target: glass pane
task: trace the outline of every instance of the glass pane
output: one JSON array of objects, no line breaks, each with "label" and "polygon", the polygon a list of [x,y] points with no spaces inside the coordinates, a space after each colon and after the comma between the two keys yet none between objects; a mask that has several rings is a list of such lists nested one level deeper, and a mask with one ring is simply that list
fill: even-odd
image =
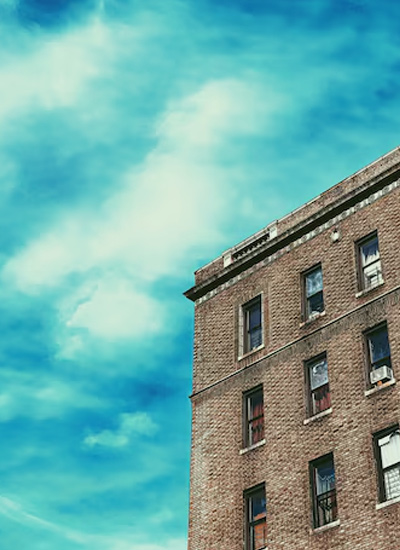
[{"label": "glass pane", "polygon": [[250,396],[249,397],[249,420],[253,419],[253,418],[261,416],[263,413],[263,396],[262,391],[258,392],[258,391]]},{"label": "glass pane", "polygon": [[382,328],[370,334],[368,337],[370,352],[370,356],[371,364],[374,366],[375,363],[385,358],[390,357],[390,348],[388,338],[387,327],[382,327]]},{"label": "glass pane", "polygon": [[379,252],[378,241],[377,237],[375,237],[369,241],[361,246],[361,256],[362,266],[367,265],[379,259]]},{"label": "glass pane", "polygon": [[384,478],[386,498],[388,500],[400,496],[400,466],[384,472]]},{"label": "glass pane", "polygon": [[324,311],[324,306],[323,295],[322,291],[316,294],[315,294],[307,300],[308,316],[309,317],[313,315],[315,313],[319,313],[323,311]]},{"label": "glass pane", "polygon": [[335,474],[333,464],[334,463],[330,460],[317,467],[316,472],[316,487],[317,495],[320,495],[329,491],[335,488]]},{"label": "glass pane", "polygon": [[378,443],[381,451],[382,467],[385,468],[389,467],[397,463],[400,463],[400,436],[399,432],[394,432],[388,436],[379,439]]},{"label": "glass pane", "polygon": [[249,425],[249,440],[248,444],[253,445],[264,439],[264,421],[263,416],[259,418],[251,421]]},{"label": "glass pane", "polygon": [[266,520],[264,520],[253,527],[253,546],[254,550],[260,550],[265,548],[266,546],[267,531],[266,526]]},{"label": "glass pane", "polygon": [[248,315],[249,319],[248,323],[249,329],[250,331],[255,328],[260,326],[261,324],[261,304],[257,303],[250,309],[249,310]]},{"label": "glass pane", "polygon": [[261,345],[262,343],[262,331],[261,326],[257,328],[252,330],[249,334],[249,351]]},{"label": "glass pane", "polygon": [[364,275],[364,284],[365,288],[369,288],[377,285],[382,282],[383,278],[382,279],[381,265],[380,260],[376,262],[371,264],[367,266],[363,269]]},{"label": "glass pane", "polygon": [[250,521],[253,522],[262,518],[266,516],[266,504],[265,491],[261,490],[253,495],[250,499]]},{"label": "glass pane", "polygon": [[332,522],[337,519],[337,508],[336,493],[335,489],[324,493],[320,496],[317,496],[317,510],[315,516],[316,523],[316,527],[322,526]]},{"label": "glass pane", "polygon": [[318,268],[307,275],[306,276],[306,296],[308,297],[318,292],[322,291],[323,287],[322,274],[322,268]]},{"label": "glass pane", "polygon": [[331,408],[331,401],[329,389],[329,384],[314,391],[312,395],[312,414],[314,415],[327,409]]},{"label": "glass pane", "polygon": [[263,398],[262,391],[255,393],[248,398],[248,419],[249,423],[248,428],[248,444],[252,445],[260,441],[264,438],[264,413]]},{"label": "glass pane", "polygon": [[310,364],[309,369],[310,383],[311,391],[319,387],[328,383],[328,368],[326,359],[324,358],[314,363]]}]

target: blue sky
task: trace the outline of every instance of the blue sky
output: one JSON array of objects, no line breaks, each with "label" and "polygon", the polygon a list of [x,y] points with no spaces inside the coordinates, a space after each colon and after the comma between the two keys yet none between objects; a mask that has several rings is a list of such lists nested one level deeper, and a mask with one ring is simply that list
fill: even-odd
[{"label": "blue sky", "polygon": [[395,2],[350,1],[188,0],[0,0],[0,324],[0,530],[3,548],[38,550],[182,550],[186,549],[190,430],[190,404],[193,306],[181,294],[193,284],[193,271],[239,241],[308,200],[399,144],[400,8]]}]

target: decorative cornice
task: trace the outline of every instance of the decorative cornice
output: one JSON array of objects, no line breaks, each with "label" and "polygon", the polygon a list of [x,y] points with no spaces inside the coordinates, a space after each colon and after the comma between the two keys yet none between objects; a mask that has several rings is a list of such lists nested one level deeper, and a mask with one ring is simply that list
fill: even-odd
[{"label": "decorative cornice", "polygon": [[252,250],[249,242],[248,247],[249,251],[224,269],[201,284],[193,287],[184,293],[187,298],[199,304],[209,299],[228,287],[274,261],[279,257],[331,227],[350,215],[362,209],[389,193],[400,185],[400,162],[386,172],[377,176],[339,200],[332,203],[272,240],[268,241]]}]

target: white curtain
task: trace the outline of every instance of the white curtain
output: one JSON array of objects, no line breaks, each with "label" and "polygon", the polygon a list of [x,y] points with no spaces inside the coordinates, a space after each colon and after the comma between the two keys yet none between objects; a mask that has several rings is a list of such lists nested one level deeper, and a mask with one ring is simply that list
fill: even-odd
[{"label": "white curtain", "polygon": [[400,432],[397,431],[379,439],[378,442],[381,452],[382,466],[384,469],[393,465],[400,462]]}]

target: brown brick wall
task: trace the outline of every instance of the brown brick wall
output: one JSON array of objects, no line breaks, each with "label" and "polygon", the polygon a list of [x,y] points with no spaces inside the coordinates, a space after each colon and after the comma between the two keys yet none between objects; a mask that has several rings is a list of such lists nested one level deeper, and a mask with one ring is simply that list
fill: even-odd
[{"label": "brown brick wall", "polygon": [[[313,216],[336,201],[353,192],[375,178],[399,168],[400,160],[400,147],[398,147],[353,175],[340,182],[324,192],[319,196],[305,205],[277,221],[277,225],[278,235],[281,235],[298,224]],[[223,271],[224,267],[222,257],[220,257],[196,271],[195,276],[196,284],[201,284],[209,278]]]},{"label": "brown brick wall", "polygon": [[[255,356],[261,357],[299,338],[370,300],[379,294],[387,291],[400,283],[400,256],[393,252],[400,241],[400,189],[397,189],[337,224],[341,234],[340,242],[331,243],[331,228],[325,231],[255,272],[196,307],[195,320],[195,347],[196,359],[194,363],[195,373],[193,390],[197,391],[231,374],[254,360]],[[265,326],[264,337],[266,349],[238,362],[238,314],[240,306],[262,292],[265,311]],[[378,233],[384,280],[384,285],[360,297],[356,297],[358,286],[356,263],[355,242],[376,229]],[[318,263],[322,263],[324,286],[325,316],[302,326],[301,273]]]},{"label": "brown brick wall", "polygon": [[[243,491],[265,481],[267,501],[268,550],[398,550],[400,546],[400,502],[377,511],[377,484],[371,434],[400,421],[400,394],[399,383],[367,396],[365,392],[367,388],[363,331],[385,320],[388,326],[394,375],[400,380],[400,289],[400,258],[398,252],[400,221],[399,189],[339,222],[341,238],[336,244],[331,242],[329,229],[196,306],[194,372],[193,389],[196,394],[193,398],[193,424],[189,542],[189,550],[243,550]],[[340,526],[318,534],[311,529],[311,503],[309,487],[309,461],[330,452],[334,453]],[[332,413],[306,424],[306,396],[304,380],[304,362],[322,352],[327,353]],[[385,284],[357,298],[357,288],[355,241],[374,230],[378,233]],[[264,348],[238,361],[238,312],[239,306],[261,292],[264,300]],[[242,394],[261,383],[264,389],[266,444],[242,454]],[[302,324],[300,281],[302,272],[320,261],[323,266],[325,315],[306,325]]]}]

